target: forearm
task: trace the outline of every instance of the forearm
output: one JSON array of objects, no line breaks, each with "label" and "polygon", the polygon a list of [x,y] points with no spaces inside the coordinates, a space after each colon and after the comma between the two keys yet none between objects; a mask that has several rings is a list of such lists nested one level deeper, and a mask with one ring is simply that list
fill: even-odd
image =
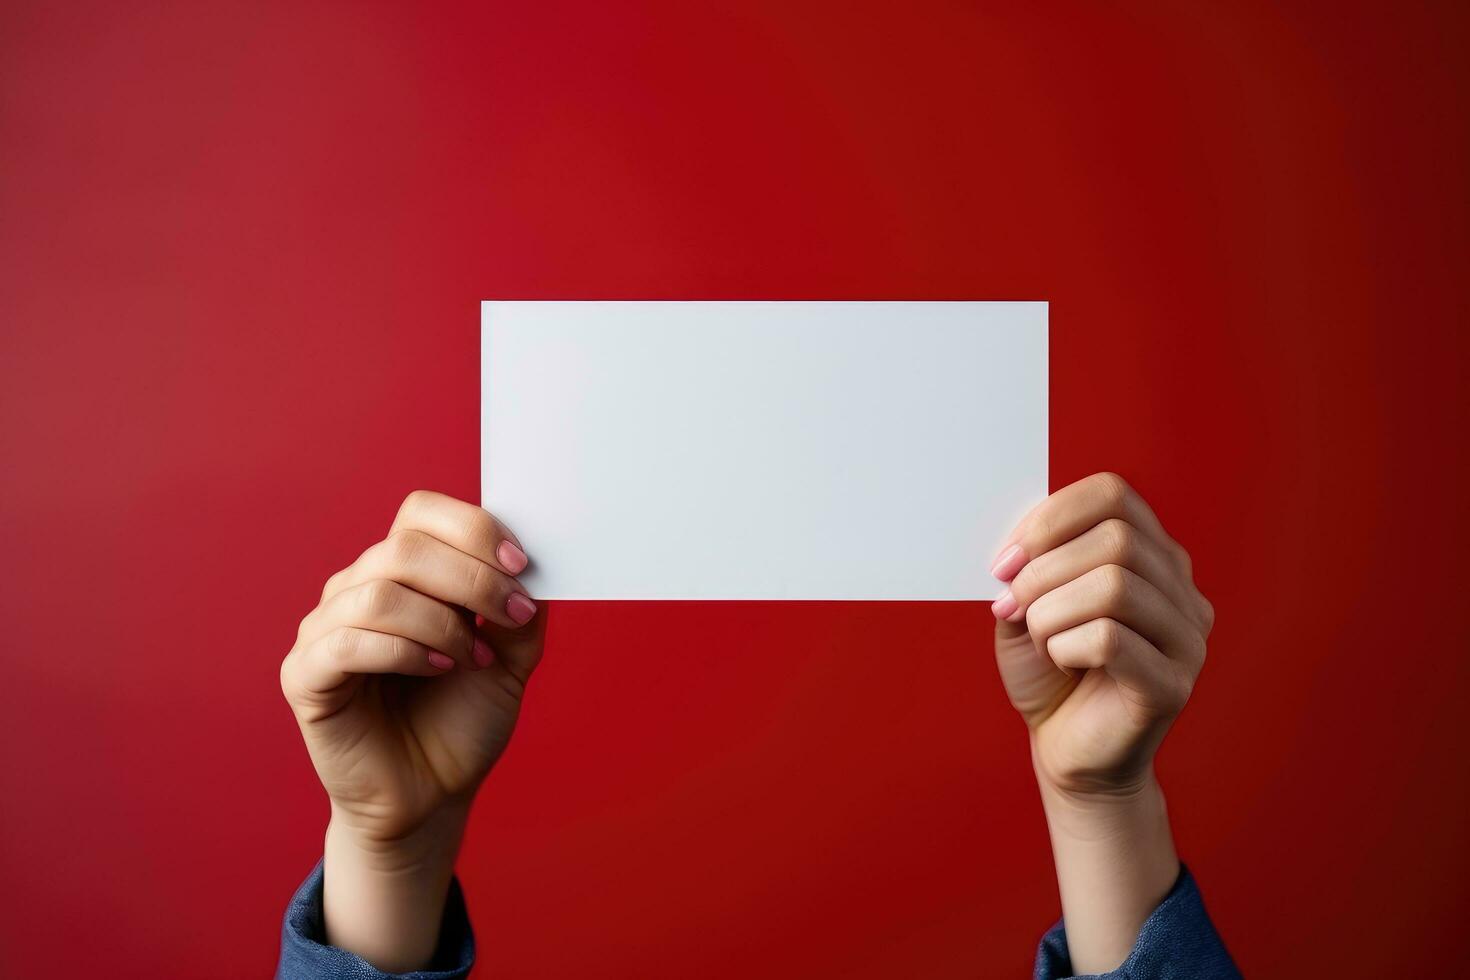
[{"label": "forearm", "polygon": [[464,829],[467,812],[458,808],[440,813],[409,839],[391,842],[373,841],[354,831],[350,822],[335,813],[325,836],[323,902],[326,937],[330,945],[354,953],[384,972],[400,973],[428,967],[436,947],[456,857]]},{"label": "forearm", "polygon": [[1138,937],[1141,926],[1172,888],[1180,872],[1162,792],[1151,771],[1133,790],[1115,793],[1079,794],[1061,792],[1041,781],[1041,793],[1048,823],[1073,970],[1078,974],[1101,973],[1115,969],[1127,958]]}]

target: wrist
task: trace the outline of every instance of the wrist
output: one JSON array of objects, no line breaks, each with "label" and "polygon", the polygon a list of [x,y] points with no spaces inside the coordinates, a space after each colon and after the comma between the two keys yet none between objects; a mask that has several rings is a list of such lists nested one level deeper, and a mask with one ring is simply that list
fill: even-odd
[{"label": "wrist", "polygon": [[338,851],[344,860],[366,872],[382,875],[405,877],[430,873],[453,867],[468,819],[469,803],[442,806],[417,826],[385,834],[377,826],[362,821],[350,812],[334,804],[326,833],[326,849]]},{"label": "wrist", "polygon": [[1163,792],[1151,766],[1141,772],[1104,784],[1092,782],[1086,788],[1056,783],[1037,772],[1037,783],[1045,814],[1053,833],[1084,841],[1101,842],[1135,833],[1142,827],[1167,828],[1167,807]]},{"label": "wrist", "polygon": [[377,836],[357,825],[348,815],[334,811],[324,842],[323,914],[328,944],[352,952],[384,972],[399,973],[428,968],[437,946],[455,862],[467,817],[467,807],[438,810],[428,821],[408,833],[390,838]]},{"label": "wrist", "polygon": [[1172,888],[1180,872],[1163,793],[1150,767],[1136,779],[1082,791],[1060,788],[1039,778],[1041,796],[1050,834],[1069,947],[1077,973],[1103,973],[1117,968],[1128,957],[1144,922]]}]

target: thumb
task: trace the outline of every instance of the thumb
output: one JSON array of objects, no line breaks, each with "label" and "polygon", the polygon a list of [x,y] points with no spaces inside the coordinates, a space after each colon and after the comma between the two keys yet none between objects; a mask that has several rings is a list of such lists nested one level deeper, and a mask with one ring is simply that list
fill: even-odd
[{"label": "thumb", "polygon": [[1029,633],[1024,619],[1017,623],[998,618],[996,622],[995,635],[998,650],[1001,645],[1024,640],[1029,643]]},{"label": "thumb", "polygon": [[1075,685],[1076,681],[1069,673],[1058,667],[1050,657],[1036,648],[1023,622],[1016,624],[997,618],[995,633],[995,658],[1003,686],[1012,705],[1031,725],[1061,702],[1067,688]]},{"label": "thumb", "polygon": [[477,632],[489,645],[495,657],[522,685],[526,685],[539,662],[543,651],[549,613],[549,602],[537,603],[533,618],[523,626],[515,628],[501,626],[480,616],[475,617]]}]

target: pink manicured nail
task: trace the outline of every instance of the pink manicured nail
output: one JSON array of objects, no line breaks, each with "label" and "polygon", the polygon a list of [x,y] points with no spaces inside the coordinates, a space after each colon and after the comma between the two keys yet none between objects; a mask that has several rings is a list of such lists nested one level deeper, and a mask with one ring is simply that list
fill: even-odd
[{"label": "pink manicured nail", "polygon": [[1003,551],[996,559],[991,568],[992,576],[1002,581],[1009,581],[1017,574],[1026,563],[1026,556],[1019,545],[1012,545]]},{"label": "pink manicured nail", "polygon": [[474,661],[478,667],[483,668],[489,667],[493,661],[494,657],[493,652],[486,642],[482,639],[476,638],[474,643],[472,656]]},{"label": "pink manicured nail", "polygon": [[454,661],[449,657],[437,651],[430,651],[428,654],[428,660],[432,667],[442,670],[446,670],[451,669],[454,665]]},{"label": "pink manicured nail", "polygon": [[474,618],[475,626],[478,628],[482,628],[485,626],[486,620],[481,614],[475,614]]},{"label": "pink manicured nail", "polygon": [[509,540],[501,541],[496,551],[497,558],[503,567],[512,575],[517,575],[525,568],[528,563],[527,557],[523,550]]},{"label": "pink manicured nail", "polygon": [[525,595],[518,593],[513,593],[506,602],[506,611],[510,618],[519,625],[525,625],[534,617],[536,610],[535,604]]},{"label": "pink manicured nail", "polygon": [[992,610],[997,619],[1007,619],[1017,611],[1018,604],[1011,591],[1007,588],[992,605]]}]

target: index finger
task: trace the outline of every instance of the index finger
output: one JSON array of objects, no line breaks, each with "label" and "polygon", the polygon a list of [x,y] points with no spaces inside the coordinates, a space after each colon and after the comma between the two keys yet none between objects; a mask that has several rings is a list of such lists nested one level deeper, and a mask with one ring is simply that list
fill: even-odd
[{"label": "index finger", "polygon": [[1008,582],[1032,559],[1071,540],[1110,518],[1121,519],[1160,544],[1170,557],[1179,560],[1183,550],[1166,532],[1154,512],[1121,476],[1108,471],[1087,477],[1051,494],[1024,517],[1002,547],[991,570],[993,577]]},{"label": "index finger", "polygon": [[435,491],[418,490],[409,494],[401,506],[389,534],[406,529],[414,529],[428,534],[458,550],[499,568],[512,576],[520,574],[527,567],[528,559],[516,536],[489,512],[480,507]]}]

